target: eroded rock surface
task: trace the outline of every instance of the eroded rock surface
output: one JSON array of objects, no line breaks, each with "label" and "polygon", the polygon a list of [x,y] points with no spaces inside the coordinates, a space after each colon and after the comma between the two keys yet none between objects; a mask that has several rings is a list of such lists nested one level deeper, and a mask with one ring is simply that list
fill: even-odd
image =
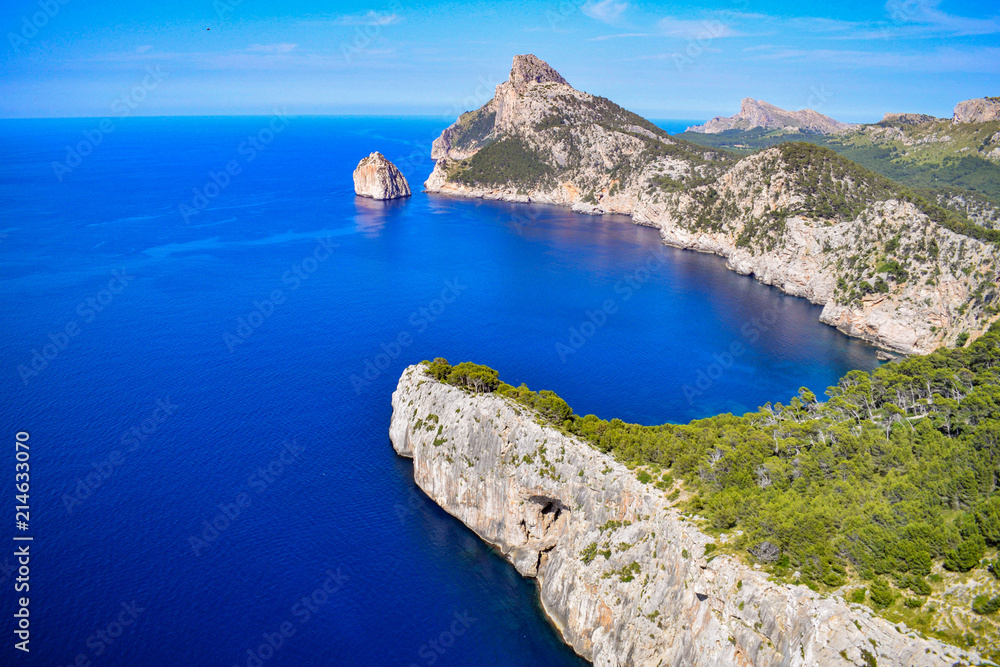
[{"label": "eroded rock surface", "polygon": [[680,665],[689,666],[846,667],[866,664],[866,651],[883,667],[938,667],[979,663],[979,656],[917,635],[913,631],[872,615],[865,606],[848,604],[841,597],[824,597],[803,586],[778,584],[730,555],[704,559],[705,545],[713,541],[672,507],[663,492],[639,482],[627,468],[582,442],[540,424],[536,414],[495,394],[476,395],[432,379],[418,365],[406,368],[392,397],[391,441],[397,453],[413,459],[415,481],[428,496],[501,551],[522,575],[538,579],[542,605],[565,639],[581,655],[600,667]]},{"label": "eroded rock surface", "polygon": [[369,197],[380,200],[384,200],[411,196],[410,186],[404,176],[395,165],[378,152],[374,152],[361,160],[353,173],[355,191],[357,195]]},{"label": "eroded rock surface", "polygon": [[1000,120],[1000,97],[987,97],[963,101],[957,104],[954,109],[953,123],[979,123]]}]

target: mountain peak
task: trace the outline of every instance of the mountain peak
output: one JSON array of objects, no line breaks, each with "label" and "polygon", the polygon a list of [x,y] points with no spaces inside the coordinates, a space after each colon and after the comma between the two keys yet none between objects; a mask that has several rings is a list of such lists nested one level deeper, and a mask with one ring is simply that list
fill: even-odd
[{"label": "mountain peak", "polygon": [[757,128],[769,130],[779,129],[786,130],[796,130],[826,134],[830,134],[850,129],[850,125],[835,120],[810,109],[795,111],[788,111],[762,100],[758,100],[749,97],[741,99],[740,113],[728,118],[716,117],[701,126],[688,127],[688,131],[706,133],[717,133],[734,129],[747,130]]},{"label": "mountain peak", "polygon": [[750,97],[746,97],[741,100],[741,106],[740,115],[755,111],[761,109],[776,109],[780,110],[779,108],[762,100],[756,100]]},{"label": "mountain peak", "polygon": [[512,67],[509,78],[509,82],[517,92],[522,92],[530,83],[559,83],[569,85],[565,79],[548,64],[532,54],[514,55]]}]

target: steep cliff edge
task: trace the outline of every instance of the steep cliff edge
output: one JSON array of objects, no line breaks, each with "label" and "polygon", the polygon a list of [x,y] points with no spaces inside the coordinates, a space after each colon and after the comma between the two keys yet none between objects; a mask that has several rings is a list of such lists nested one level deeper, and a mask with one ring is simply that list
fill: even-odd
[{"label": "steep cliff edge", "polygon": [[547,65],[533,56],[516,56],[509,80],[498,85],[494,98],[478,110],[464,114],[433,143],[432,155],[438,162],[425,184],[427,191],[462,196],[564,205],[585,213],[625,213],[639,223],[658,228],[666,244],[727,256],[731,268],[824,306],[821,320],[884,347],[906,353],[924,353],[954,342],[963,332],[978,337],[997,315],[999,277],[996,246],[947,229],[939,209],[909,198],[897,185],[823,149],[794,143],[773,147],[739,160],[727,153],[676,139],[651,123],[605,99],[576,90]]},{"label": "steep cliff edge", "polygon": [[437,503],[499,549],[522,574],[537,578],[543,607],[570,646],[596,665],[784,665],[864,665],[869,655],[884,667],[977,664],[980,657],[917,634],[872,615],[866,607],[848,604],[840,597],[824,597],[803,586],[780,585],[728,555],[705,559],[705,545],[713,541],[674,509],[663,493],[638,481],[633,473],[612,458],[546,425],[528,409],[496,394],[475,394],[434,380],[418,365],[406,368],[392,397],[391,441],[397,453],[413,459],[415,482]]}]

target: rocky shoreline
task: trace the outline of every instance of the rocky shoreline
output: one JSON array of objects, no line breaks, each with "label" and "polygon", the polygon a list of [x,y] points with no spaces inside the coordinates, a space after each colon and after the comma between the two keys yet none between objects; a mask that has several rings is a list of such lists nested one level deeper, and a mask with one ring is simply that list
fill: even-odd
[{"label": "rocky shoreline", "polygon": [[472,393],[434,380],[418,365],[406,368],[392,397],[391,441],[397,454],[413,459],[415,483],[433,500],[495,547],[525,576],[536,578],[544,611],[578,654],[602,667],[626,665],[754,666],[865,665],[920,667],[979,664],[980,656],[917,634],[874,615],[866,606],[846,603],[840,596],[825,597],[805,587],[776,583],[731,555],[706,556],[706,545],[714,542],[668,502],[665,493],[641,482],[623,464],[541,422],[535,413],[498,395]]},{"label": "rocky shoreline", "polygon": [[[493,100],[478,111],[465,114],[433,143],[432,156],[437,162],[424,185],[426,192],[513,202],[554,204],[589,214],[617,213],[629,215],[636,223],[657,228],[667,245],[725,256],[730,269],[824,306],[821,321],[882,348],[902,354],[926,354],[943,345],[953,345],[963,333],[974,340],[997,318],[986,308],[999,280],[995,246],[954,232],[934,222],[913,203],[890,197],[867,199],[863,212],[852,217],[785,214],[803,207],[813,195],[802,187],[801,178],[776,146],[729,164],[713,153],[656,134],[644,120],[604,100],[576,90],[546,64],[531,56],[516,56],[510,80],[499,85]],[[472,158],[506,140],[520,142],[522,154],[537,156],[548,175],[536,181],[486,185],[457,177]],[[861,186],[848,174],[824,187],[848,197]],[[885,283],[853,300],[849,292],[867,283]],[[886,273],[887,259],[895,260],[898,274]]]}]

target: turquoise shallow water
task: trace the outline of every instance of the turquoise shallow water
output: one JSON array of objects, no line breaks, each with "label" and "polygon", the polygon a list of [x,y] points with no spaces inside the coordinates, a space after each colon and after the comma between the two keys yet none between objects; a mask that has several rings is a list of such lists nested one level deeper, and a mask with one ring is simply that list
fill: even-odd
[{"label": "turquoise shallow water", "polygon": [[[654,231],[617,216],[579,216],[564,210],[416,194],[407,201],[380,203],[354,197],[349,175],[360,158],[377,149],[399,165],[416,190],[430,169],[426,148],[445,123],[420,119],[293,118],[267,138],[268,118],[125,119],[59,181],[54,168],[96,120],[1,121],[0,285],[2,418],[9,435],[28,430],[32,445],[32,650],[26,664],[71,664],[80,654],[96,664],[299,665],[579,665],[543,618],[533,586],[455,520],[428,501],[413,485],[410,464],[394,455],[387,437],[391,390],[405,365],[436,356],[490,364],[509,382],[556,390],[578,411],[650,424],[748,410],[767,401],[787,401],[803,384],[819,391],[849,369],[875,367],[874,349],[818,323],[819,308],[727,271],[719,258],[664,248]],[[13,476],[0,477],[5,499],[13,496]],[[1,661],[12,660],[10,642],[3,642]]]}]

